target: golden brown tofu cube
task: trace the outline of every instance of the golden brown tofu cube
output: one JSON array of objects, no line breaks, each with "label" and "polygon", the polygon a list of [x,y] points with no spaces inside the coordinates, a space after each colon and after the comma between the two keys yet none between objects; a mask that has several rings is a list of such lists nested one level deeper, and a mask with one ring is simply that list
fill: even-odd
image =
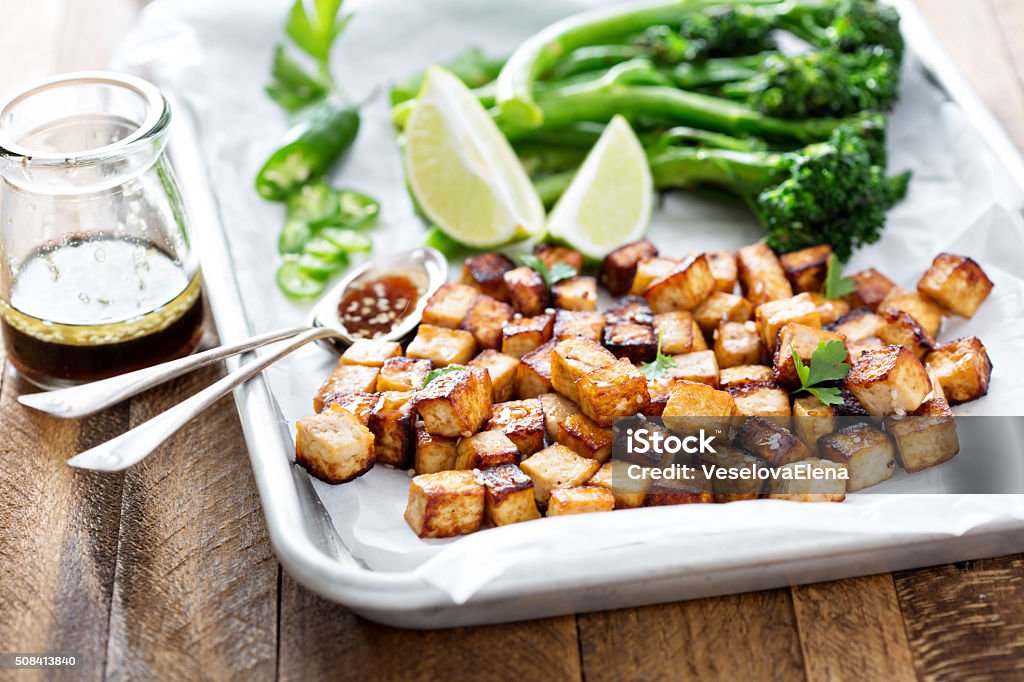
[{"label": "golden brown tofu cube", "polygon": [[527,266],[522,266],[509,271],[504,274],[504,281],[511,303],[520,314],[529,317],[542,314],[550,303],[550,299],[548,287],[541,274]]},{"label": "golden brown tofu cube", "polygon": [[865,351],[848,373],[845,384],[868,413],[873,416],[903,415],[917,410],[931,390],[930,378],[920,360],[909,350],[901,346],[885,346],[880,349]]},{"label": "golden brown tofu cube", "polygon": [[629,292],[632,296],[641,296],[655,282],[669,275],[681,262],[677,259],[662,257],[643,258],[637,265],[636,270]]},{"label": "golden brown tofu cube", "polygon": [[650,241],[641,240],[626,245],[609,253],[603,260],[600,275],[601,282],[613,296],[620,296],[628,292],[634,280],[639,262],[646,258],[652,258],[658,256],[658,250]]},{"label": "golden brown tofu cube", "polygon": [[690,479],[660,480],[653,483],[649,490],[644,503],[647,507],[660,506],[670,506],[688,504],[710,504],[715,502],[711,481],[704,477],[702,469],[697,469],[695,478]]},{"label": "golden brown tofu cube", "polygon": [[828,325],[838,320],[850,312],[850,304],[846,301],[842,299],[827,299],[822,294],[813,292],[808,292],[812,300],[817,307],[821,319],[822,325]]},{"label": "golden brown tofu cube", "polygon": [[932,338],[936,338],[941,327],[944,313],[940,307],[929,299],[916,292],[896,288],[892,290],[879,305],[878,310],[902,310],[915,319],[925,332]]},{"label": "golden brown tofu cube", "polygon": [[760,472],[768,469],[768,465],[756,456],[733,447],[716,443],[713,452],[701,453],[698,457],[701,464],[712,468],[712,473],[709,477],[711,489],[715,496],[715,501],[721,503],[757,499],[764,493],[767,487],[767,480],[759,477],[743,478],[735,478],[736,474],[743,471]]},{"label": "golden brown tofu cube", "polygon": [[486,253],[465,258],[460,283],[473,286],[483,293],[499,301],[507,302],[509,299],[504,280],[504,274],[515,267],[514,263],[504,255],[495,253]]},{"label": "golden brown tofu cube", "polygon": [[626,296],[605,311],[606,324],[611,325],[623,323],[630,323],[650,325],[654,324],[654,315],[644,298],[637,296]]},{"label": "golden brown tofu cube", "polygon": [[552,292],[555,308],[578,311],[595,311],[597,303],[597,281],[594,277],[586,276],[576,276],[556,282],[552,287]]},{"label": "golden brown tofu cube", "polygon": [[478,290],[471,286],[462,284],[446,283],[439,288],[429,299],[423,312],[422,323],[452,329],[459,329],[460,325],[479,294]]},{"label": "golden brown tofu cube", "polygon": [[444,471],[436,473],[419,475],[411,480],[405,518],[414,532],[421,538],[444,538],[467,534],[479,530],[483,522],[485,503],[484,486],[472,471]]},{"label": "golden brown tofu cube", "polygon": [[863,355],[867,351],[881,349],[885,344],[879,338],[869,338],[861,341],[851,342],[846,342],[851,364],[855,364]]},{"label": "golden brown tofu cube", "polygon": [[532,480],[514,464],[507,464],[485,470],[479,474],[485,488],[485,514],[492,526],[502,526],[536,519],[541,517],[537,507]]},{"label": "golden brown tofu cube", "polygon": [[[845,338],[841,334],[804,325],[795,323],[786,325],[779,331],[777,346],[774,356],[773,371],[776,383],[785,388],[794,389],[801,387],[801,382],[797,373],[793,355],[794,349],[806,366],[810,364],[813,354],[820,344],[836,341],[845,345]],[[850,361],[847,353],[846,363]]]},{"label": "golden brown tofu cube", "polygon": [[606,462],[586,484],[607,489],[613,494],[615,509],[637,508],[643,506],[646,495],[653,482],[652,478],[639,476],[633,477],[629,475],[629,462],[615,460]]},{"label": "golden brown tofu cube", "polygon": [[844,336],[849,344],[853,342],[864,341],[870,339],[879,339],[886,322],[881,316],[865,307],[862,307],[852,311],[828,326],[828,330]]},{"label": "golden brown tofu cube", "polygon": [[667,275],[655,281],[642,293],[654,313],[662,313],[681,310],[691,310],[696,307],[714,291],[715,285],[705,254],[701,254],[685,259]]},{"label": "golden brown tofu cube", "polygon": [[353,414],[362,425],[367,426],[369,423],[371,413],[375,408],[380,398],[380,394],[376,393],[352,393],[350,394],[336,394],[327,399],[324,405],[324,409],[328,409],[330,406],[334,405]]},{"label": "golden brown tofu cube", "polygon": [[831,246],[823,244],[784,254],[780,258],[781,264],[792,286],[795,293],[810,292],[820,292],[826,280],[828,262],[832,253]]},{"label": "golden brown tofu cube", "polygon": [[994,285],[977,262],[970,258],[942,252],[935,258],[930,269],[924,273],[917,285],[918,291],[955,314],[969,319],[974,315],[980,305],[988,296]]},{"label": "golden brown tofu cube", "polygon": [[942,463],[954,457],[960,450],[956,426],[952,412],[944,399],[934,398],[927,401],[911,415],[901,418],[889,417],[885,418],[885,428],[894,441],[898,463],[909,473],[915,473]]},{"label": "golden brown tofu cube", "polygon": [[646,363],[654,360],[657,350],[657,338],[653,327],[632,323],[622,323],[605,326],[603,334],[603,345],[617,357],[629,359],[633,363]]},{"label": "golden brown tofu cube", "polygon": [[557,441],[559,423],[571,415],[579,413],[579,406],[574,402],[557,393],[552,392],[538,396],[541,402],[544,415],[545,431],[549,439],[553,442]]},{"label": "golden brown tofu cube", "polygon": [[412,408],[413,392],[386,392],[381,394],[369,416],[368,426],[375,439],[376,458],[379,463],[391,465],[397,468],[408,469],[414,467],[416,450],[415,435],[415,414]]},{"label": "golden brown tofu cube", "polygon": [[359,365],[351,365],[339,363],[331,372],[319,388],[313,400],[314,411],[318,413],[322,410],[328,399],[335,395],[342,395],[356,393],[374,393],[377,388],[377,379],[380,372],[378,368]]},{"label": "golden brown tofu cube", "polygon": [[731,393],[741,415],[781,418],[789,417],[792,413],[789,395],[786,391],[775,386],[762,385],[735,389]]},{"label": "golden brown tofu cube", "polygon": [[513,399],[515,394],[517,373],[521,361],[514,357],[490,349],[484,351],[469,362],[469,367],[478,367],[487,371],[491,380],[493,402],[498,403]]},{"label": "golden brown tofu cube", "polygon": [[660,340],[662,354],[680,354],[706,350],[708,349],[706,342],[700,328],[691,313],[686,311],[677,311],[655,315],[654,320],[654,331],[656,340]]},{"label": "golden brown tofu cube", "polygon": [[641,410],[641,414],[649,416],[662,416],[671,394],[671,387],[675,380],[667,377],[647,378],[648,391],[650,398],[646,407]]},{"label": "golden brown tofu cube", "polygon": [[526,457],[544,448],[545,416],[540,398],[532,398],[523,400],[514,400],[493,405],[490,418],[486,426],[487,430],[498,430],[504,433],[516,446],[521,456]]},{"label": "golden brown tofu cube", "polygon": [[407,357],[428,360],[436,367],[442,367],[453,364],[465,365],[473,357],[476,351],[476,340],[470,332],[425,324],[421,324],[415,337],[409,345],[406,352]]},{"label": "golden brown tofu cube", "polygon": [[522,357],[516,373],[516,396],[522,399],[537,397],[552,390],[552,366],[551,357],[556,344],[555,341],[551,341]]},{"label": "golden brown tofu cube", "polygon": [[559,341],[570,336],[583,336],[598,342],[602,339],[602,333],[605,326],[605,319],[602,313],[595,311],[581,311],[557,310],[555,316],[553,338]]},{"label": "golden brown tofu cube", "polygon": [[314,476],[328,483],[342,483],[355,479],[370,470],[375,462],[374,439],[372,433],[350,412],[338,407],[332,407],[316,415],[300,420],[297,424],[296,447],[296,462]]},{"label": "golden brown tofu cube", "polygon": [[856,288],[855,292],[848,296],[848,301],[853,309],[866,307],[874,311],[890,291],[896,288],[896,284],[891,280],[873,268],[868,269],[849,276]]},{"label": "golden brown tofu cube", "polygon": [[583,256],[581,252],[567,247],[548,243],[541,243],[534,247],[533,254],[540,259],[550,271],[557,263],[563,263],[573,268],[577,273],[581,271],[583,266]]},{"label": "golden brown tofu cube", "polygon": [[720,368],[759,363],[765,354],[765,350],[757,330],[756,324],[752,321],[742,322],[723,322],[714,333],[714,352]]},{"label": "golden brown tofu cube", "polygon": [[554,444],[536,453],[522,462],[520,468],[533,480],[535,497],[538,503],[546,505],[553,490],[574,487],[584,484],[597,472],[601,465],[598,461],[582,457],[560,444]]},{"label": "golden brown tofu cube", "polygon": [[550,517],[565,515],[613,511],[615,503],[615,499],[612,493],[603,487],[593,486],[580,486],[575,488],[557,489],[552,491],[546,515]]},{"label": "golden brown tofu cube", "polygon": [[735,390],[751,388],[759,386],[777,386],[773,375],[772,368],[764,365],[740,365],[721,369],[719,373],[719,389],[731,392]]},{"label": "golden brown tofu cube", "polygon": [[824,436],[819,441],[819,448],[822,458],[846,465],[848,472],[847,491],[853,492],[875,485],[891,478],[895,470],[895,456],[893,444],[885,433],[864,423],[859,423]]},{"label": "golden brown tofu cube", "polygon": [[457,452],[458,438],[429,434],[425,428],[420,427],[415,429],[415,474],[435,473],[454,469]]},{"label": "golden brown tofu cube", "polygon": [[715,284],[715,291],[731,294],[734,290],[738,279],[738,272],[736,254],[732,251],[707,251],[705,253]]},{"label": "golden brown tofu cube", "polygon": [[684,380],[701,383],[717,388],[719,384],[719,369],[714,351],[707,350],[672,356],[675,365],[667,370],[668,378],[676,380]]},{"label": "golden brown tofu cube", "polygon": [[511,305],[499,301],[489,296],[479,295],[462,321],[460,327],[474,336],[479,347],[486,349],[496,349],[502,346],[503,329],[515,314]]},{"label": "golden brown tofu cube", "polygon": [[722,322],[744,322],[752,319],[754,312],[753,304],[744,298],[733,294],[716,291],[712,294],[693,310],[693,317],[703,334],[710,337]]},{"label": "golden brown tofu cube", "polygon": [[567,447],[582,456],[604,463],[609,459],[612,453],[613,433],[611,428],[599,426],[583,414],[572,414],[558,424],[557,442]]},{"label": "golden brown tofu cube", "polygon": [[938,379],[943,393],[950,405],[956,405],[984,397],[988,392],[992,369],[992,365],[985,347],[977,337],[968,337],[956,340],[940,346],[926,356],[925,360],[932,375]]},{"label": "golden brown tofu cube", "polygon": [[649,400],[646,377],[626,358],[611,364],[591,371],[580,377],[576,384],[581,412],[601,426],[611,426],[615,418],[638,414],[647,404]]},{"label": "golden brown tofu cube", "polygon": [[[848,473],[844,465],[826,460],[814,459],[807,461],[789,463],[778,469],[789,469],[795,472],[790,476],[785,476],[783,472],[771,482],[769,498],[798,502],[841,502],[845,500]],[[817,476],[807,473],[800,473],[801,470],[816,472]]]},{"label": "golden brown tofu cube", "polygon": [[554,315],[550,313],[544,313],[531,317],[517,317],[503,327],[502,352],[508,355],[519,358],[532,351],[551,340],[554,323]]},{"label": "golden brown tofu cube", "polygon": [[477,432],[489,416],[492,403],[492,387],[488,372],[482,368],[472,367],[438,376],[418,392],[414,400],[414,406],[429,433],[453,437],[459,436],[468,437]]},{"label": "golden brown tofu cube", "polygon": [[376,388],[381,391],[402,391],[417,390],[422,387],[428,374],[432,368],[432,363],[428,360],[424,360],[402,357],[387,359],[380,371],[377,381]]},{"label": "golden brown tofu cube", "polygon": [[790,463],[810,459],[812,454],[800,439],[787,429],[779,425],[776,420],[763,417],[746,417],[734,440],[735,446],[756,456],[773,466],[779,466]]},{"label": "golden brown tofu cube", "polygon": [[832,432],[836,429],[836,418],[834,409],[829,405],[822,403],[818,398],[809,395],[793,400],[793,431],[805,444],[812,453],[817,452],[817,443],[819,438]]},{"label": "golden brown tofu cube", "polygon": [[802,293],[788,299],[776,300],[760,305],[755,311],[756,323],[763,343],[771,354],[775,352],[779,331],[787,324],[796,323],[815,328],[821,328],[820,316],[816,306],[808,293]]},{"label": "golden brown tofu cube", "polygon": [[918,358],[922,358],[934,348],[934,342],[932,338],[919,324],[914,318],[904,311],[880,308],[878,314],[885,323],[879,331],[880,341],[885,345],[901,345],[906,347],[914,353]]},{"label": "golden brown tofu cube", "polygon": [[719,432],[726,431],[739,413],[734,399],[729,393],[717,390],[705,384],[680,380],[672,383],[670,396],[662,415],[666,426],[679,434],[691,434],[701,429]]},{"label": "golden brown tofu cube", "polygon": [[595,369],[614,363],[616,359],[613,353],[592,340],[582,337],[569,337],[557,343],[551,356],[551,384],[556,391],[576,402],[579,402],[576,382],[585,374]]},{"label": "golden brown tofu cube", "polygon": [[740,285],[744,295],[755,307],[770,301],[791,298],[793,291],[780,262],[772,250],[763,241],[756,244],[744,247],[738,250],[737,257]]},{"label": "golden brown tofu cube", "polygon": [[519,460],[519,453],[514,443],[502,431],[483,431],[462,439],[458,442],[455,469],[461,470],[474,469],[483,470],[506,464],[516,464]]},{"label": "golden brown tofu cube", "polygon": [[358,339],[341,355],[341,363],[351,365],[359,365],[378,368],[382,368],[386,360],[402,356],[401,344],[394,342],[390,342],[367,339]]}]

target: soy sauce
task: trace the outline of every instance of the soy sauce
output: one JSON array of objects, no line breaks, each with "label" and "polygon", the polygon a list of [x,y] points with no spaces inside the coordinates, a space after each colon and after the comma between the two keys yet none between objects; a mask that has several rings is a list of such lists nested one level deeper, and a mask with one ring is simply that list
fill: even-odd
[{"label": "soy sauce", "polygon": [[408,276],[394,274],[382,276],[350,287],[339,304],[338,311],[341,322],[352,336],[369,339],[378,338],[388,333],[414,310],[421,294],[420,289]]}]

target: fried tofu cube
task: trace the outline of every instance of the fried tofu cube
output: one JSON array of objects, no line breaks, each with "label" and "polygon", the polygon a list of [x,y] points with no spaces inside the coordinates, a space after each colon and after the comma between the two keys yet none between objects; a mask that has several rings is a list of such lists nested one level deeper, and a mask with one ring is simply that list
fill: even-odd
[{"label": "fried tofu cube", "polygon": [[503,277],[512,304],[519,313],[528,317],[539,315],[550,305],[550,294],[546,283],[540,273],[527,266],[521,266],[505,273]]},{"label": "fried tofu cube", "polygon": [[857,290],[847,297],[852,309],[866,307],[873,311],[877,310],[878,306],[890,291],[896,288],[896,284],[891,280],[873,268],[869,268],[849,276]]},{"label": "fried tofu cube", "polygon": [[515,313],[511,305],[499,301],[487,295],[479,295],[470,308],[461,323],[460,328],[471,333],[475,339],[479,347],[486,349],[496,349],[502,347],[503,329],[512,319]]},{"label": "fried tofu cube", "polygon": [[906,347],[914,353],[918,358],[922,358],[934,348],[934,342],[932,338],[911,315],[901,310],[887,309],[880,308],[878,314],[884,322],[879,332],[881,343],[885,345],[901,345]]},{"label": "fried tofu cube", "polygon": [[742,248],[737,251],[738,272],[741,288],[745,297],[756,307],[770,301],[791,298],[794,293],[779,260],[771,249],[763,241]]},{"label": "fried tofu cube", "polygon": [[911,291],[895,288],[889,292],[879,305],[877,310],[902,310],[915,319],[925,332],[932,338],[937,337],[942,324],[944,312],[937,304],[915,291]]},{"label": "fried tofu cube", "polygon": [[411,480],[407,506],[404,517],[414,532],[421,538],[444,538],[468,534],[479,530],[483,522],[485,505],[485,488],[472,471],[444,471],[436,473],[419,475]]},{"label": "fried tofu cube", "polygon": [[909,350],[901,346],[885,346],[877,350],[867,350],[853,366],[847,376],[845,384],[868,413],[873,416],[903,415],[917,410],[931,390],[930,378],[920,360]]},{"label": "fried tofu cube", "polygon": [[522,357],[516,373],[516,386],[515,395],[522,399],[537,397],[552,390],[552,363],[551,359],[556,342],[552,340]]},{"label": "fried tofu cube", "polygon": [[551,356],[551,384],[556,391],[576,402],[579,402],[576,382],[585,374],[595,369],[614,363],[617,359],[613,353],[594,341],[583,337],[569,337],[557,343]]},{"label": "fried tofu cube", "polygon": [[605,326],[603,333],[603,345],[618,358],[625,358],[635,363],[643,363],[653,361],[657,351],[657,338],[653,327],[634,323],[622,323]]},{"label": "fried tofu cube", "polygon": [[546,515],[550,517],[565,515],[613,511],[615,504],[615,499],[612,493],[603,487],[593,486],[580,486],[575,488],[557,489],[552,491]]},{"label": "fried tofu cube", "polygon": [[353,393],[349,394],[336,394],[327,399],[324,405],[324,409],[328,409],[330,406],[335,405],[355,415],[360,423],[365,426],[369,425],[370,415],[380,400],[380,394],[376,393]]},{"label": "fried tofu cube", "polygon": [[761,385],[736,389],[731,392],[741,415],[750,416],[773,417],[777,421],[781,418],[788,417],[792,414],[789,394],[776,386]]},{"label": "fried tofu cube", "polygon": [[816,306],[808,293],[802,293],[790,298],[772,301],[761,305],[755,310],[756,323],[763,343],[770,353],[775,352],[779,331],[787,324],[796,323],[815,328],[821,328],[820,316]]},{"label": "fried tofu cube", "polygon": [[634,280],[639,262],[646,258],[655,258],[658,254],[658,250],[650,241],[642,240],[625,245],[613,251],[606,256],[602,263],[600,277],[601,282],[613,296],[620,296],[628,292]]},{"label": "fried tofu cube", "polygon": [[479,294],[478,290],[468,285],[453,283],[446,283],[441,286],[428,300],[423,312],[422,323],[452,329],[459,329],[460,325]]},{"label": "fried tofu cube", "polygon": [[540,398],[507,401],[492,406],[491,415],[485,427],[489,430],[498,430],[504,433],[516,446],[521,456],[526,457],[544,448],[545,424],[545,414]]},{"label": "fried tofu cube", "polygon": [[402,351],[400,343],[365,339],[358,339],[341,355],[341,363],[351,365],[359,365],[378,368],[382,368],[386,360],[402,356]]},{"label": "fried tofu cube", "polygon": [[836,430],[836,418],[834,409],[829,405],[823,403],[817,398],[810,395],[793,400],[793,431],[805,444],[812,453],[817,452],[817,443],[820,438]]},{"label": "fried tofu cube", "polygon": [[667,354],[680,354],[708,350],[706,342],[700,328],[691,313],[686,311],[675,311],[659,314],[654,317],[654,331],[656,340],[660,340],[662,353]]},{"label": "fried tofu cube", "polygon": [[830,324],[838,320],[850,312],[850,304],[846,301],[842,299],[827,299],[822,294],[814,292],[807,292],[817,307],[821,320],[823,326]]},{"label": "fried tofu cube", "polygon": [[646,407],[641,410],[641,414],[649,416],[662,416],[671,394],[671,387],[675,380],[667,377],[647,378],[648,391],[650,398]]},{"label": "fried tofu cube", "polygon": [[414,339],[410,343],[406,351],[407,357],[432,361],[434,366],[442,367],[454,364],[464,365],[473,357],[476,351],[476,341],[473,335],[467,331],[436,326],[428,324],[421,324]]},{"label": "fried tofu cube", "polygon": [[637,265],[636,270],[629,292],[632,296],[641,296],[655,282],[669,275],[681,262],[677,259],[662,257],[643,258]]},{"label": "fried tofu cube", "polygon": [[[813,459],[808,461],[788,463],[779,469],[794,469],[794,474],[788,477],[781,474],[771,482],[769,498],[798,502],[841,502],[845,500],[848,474],[843,464],[820,459]],[[807,469],[815,471],[819,476],[805,474],[801,475],[798,471]]]},{"label": "fried tofu cube", "polygon": [[977,337],[968,337],[956,340],[940,346],[926,356],[925,361],[932,376],[936,377],[946,398],[950,405],[962,404],[985,396],[988,392],[992,369],[992,365],[985,347]]},{"label": "fried tofu cube", "polygon": [[514,357],[490,349],[482,352],[469,362],[467,366],[480,368],[487,371],[491,379],[492,391],[492,398],[494,403],[504,402],[512,399],[515,394],[517,374],[520,360]]},{"label": "fried tofu cube", "polygon": [[879,339],[886,322],[881,316],[865,307],[861,307],[843,316],[833,323],[827,326],[827,330],[840,334],[846,338],[848,343],[863,341],[870,339]]},{"label": "fried tofu cube", "polygon": [[455,469],[458,438],[430,434],[424,427],[415,428],[415,474],[422,474],[433,473]]},{"label": "fried tofu cube", "polygon": [[855,364],[863,355],[867,351],[881,349],[885,344],[879,338],[869,338],[861,341],[851,342],[846,342],[851,364]]},{"label": "fried tofu cube", "polygon": [[532,480],[514,464],[505,464],[482,471],[480,477],[485,488],[485,513],[488,520],[494,527],[533,520],[541,517],[537,507]]},{"label": "fried tofu cube", "polygon": [[556,310],[553,337],[559,341],[565,338],[573,336],[583,336],[598,342],[602,339],[602,333],[605,326],[605,319],[602,313],[595,311],[582,311]]},{"label": "fried tofu cube", "polygon": [[707,350],[673,356],[674,366],[667,370],[668,377],[677,380],[684,380],[701,383],[717,388],[719,384],[719,369],[714,351]]},{"label": "fried tofu cube", "polygon": [[597,281],[594,277],[586,276],[576,276],[556,282],[552,287],[552,292],[555,308],[578,311],[595,311],[597,303]]},{"label": "fried tofu cube", "polygon": [[502,333],[502,352],[508,355],[519,358],[532,351],[551,340],[554,324],[554,315],[550,313],[544,313],[531,317],[517,317],[504,326]]},{"label": "fried tofu cube", "polygon": [[595,369],[581,376],[576,383],[580,411],[601,426],[611,426],[615,418],[638,414],[647,404],[649,400],[646,378],[629,360],[622,359],[609,365]]},{"label": "fried tofu cube", "polygon": [[630,323],[650,325],[654,324],[654,315],[646,300],[638,296],[626,296],[605,311],[606,324],[611,325],[623,323]]},{"label": "fried tofu cube", "polygon": [[719,373],[719,389],[731,392],[738,390],[752,388],[760,386],[776,386],[772,368],[764,365],[740,365],[721,369]]},{"label": "fried tofu cube", "polygon": [[313,403],[314,411],[318,413],[322,411],[328,399],[336,395],[342,395],[356,393],[374,393],[377,388],[377,380],[380,370],[375,367],[339,363],[331,372],[319,388],[314,397]]},{"label": "fried tofu cube", "polygon": [[780,262],[790,282],[795,293],[812,292],[819,292],[822,288],[826,279],[828,263],[832,252],[831,246],[823,244],[788,253],[780,256]]},{"label": "fried tofu cube", "polygon": [[[845,345],[845,337],[837,333],[801,324],[792,323],[784,326],[779,332],[776,350],[774,354],[773,373],[775,380],[780,386],[790,389],[800,388],[801,384],[793,357],[794,349],[805,365],[809,365],[813,354],[820,344],[837,341]],[[845,362],[849,362],[848,355]]]},{"label": "fried tofu cube", "polygon": [[738,279],[738,272],[736,254],[732,251],[706,251],[705,255],[715,283],[714,291],[731,294],[734,290]]},{"label": "fried tofu cube", "polygon": [[710,504],[715,502],[711,481],[703,476],[703,471],[698,468],[695,477],[690,479],[659,480],[652,485],[645,500],[645,506],[670,506],[688,504]]},{"label": "fried tofu cube", "polygon": [[715,285],[705,254],[701,254],[685,259],[667,275],[655,281],[642,293],[654,313],[662,313],[681,310],[691,310],[696,307],[714,291]]},{"label": "fried tofu cube", "polygon": [[455,469],[462,470],[474,469],[483,470],[506,464],[516,464],[519,460],[519,452],[514,443],[502,431],[482,431],[469,437],[464,437],[458,442]]},{"label": "fried tofu cube", "polygon": [[734,440],[735,446],[756,456],[775,467],[794,462],[810,459],[812,454],[800,439],[787,429],[782,427],[773,418],[755,417],[746,417]]},{"label": "fried tofu cube", "polygon": [[757,330],[756,324],[752,321],[745,322],[723,322],[714,333],[714,352],[720,368],[759,363],[765,354],[764,348]]},{"label": "fried tofu cube", "polygon": [[296,462],[317,478],[332,484],[342,483],[355,479],[371,469],[375,461],[374,437],[368,428],[360,423],[352,413],[339,407],[332,407],[316,415],[301,420],[297,423],[296,448]]},{"label": "fried tofu cube", "polygon": [[375,442],[376,458],[379,463],[391,465],[397,468],[406,469],[414,467],[416,447],[415,413],[412,408],[413,392],[386,392],[381,394],[369,416],[368,427],[374,435]]},{"label": "fried tofu cube", "polygon": [[819,441],[819,448],[822,458],[845,465],[848,471],[847,491],[853,492],[875,485],[891,478],[895,470],[895,453],[892,442],[885,433],[864,423],[859,423],[824,436]]},{"label": "fried tofu cube", "polygon": [[452,437],[468,437],[477,432],[489,416],[492,403],[492,386],[488,371],[478,367],[471,367],[464,370],[457,370],[437,377],[418,392],[414,400],[414,406],[429,433]]},{"label": "fried tofu cube", "polygon": [[570,488],[582,485],[596,473],[601,465],[598,461],[582,457],[560,444],[554,444],[534,454],[522,462],[520,467],[533,481],[536,501],[540,504],[547,505],[552,491],[557,489]]},{"label": "fried tofu cube", "polygon": [[715,291],[692,311],[694,319],[705,336],[711,336],[722,322],[744,322],[752,319],[754,312],[753,304],[745,298],[729,293]]},{"label": "fried tofu cube", "polygon": [[558,434],[558,424],[570,416],[579,413],[579,406],[574,402],[557,393],[551,392],[539,396],[543,410],[546,435],[551,441],[556,442]]},{"label": "fried tofu cube", "polygon": [[935,258],[929,270],[924,273],[917,285],[918,291],[955,314],[968,319],[974,315],[980,305],[989,295],[994,285],[977,262],[970,258],[942,252]]},{"label": "fried tofu cube", "polygon": [[402,391],[417,390],[422,387],[432,367],[431,361],[404,357],[395,357],[385,361],[380,371],[376,385],[377,390],[384,391]]},{"label": "fried tofu cube", "polygon": [[534,246],[533,254],[540,259],[550,271],[557,263],[563,263],[573,268],[577,273],[581,271],[583,267],[583,256],[581,252],[567,247],[549,243],[541,243]]},{"label": "fried tofu cube", "polygon": [[484,294],[506,303],[509,299],[504,280],[504,274],[515,267],[514,263],[504,255],[495,253],[486,253],[465,258],[460,283],[474,287]]},{"label": "fried tofu cube", "polygon": [[717,390],[705,384],[682,380],[672,383],[670,396],[662,415],[666,426],[677,433],[688,435],[703,429],[708,431],[725,432],[739,413],[734,399],[729,393]]},{"label": "fried tofu cube", "polygon": [[[712,473],[709,478],[716,502],[723,503],[755,499],[759,498],[767,489],[767,480],[756,476],[749,478],[734,478],[734,472],[749,471],[756,472],[766,470],[768,466],[764,461],[754,455],[733,447],[716,443],[714,447],[715,451],[702,453],[698,456],[701,463],[712,468]],[[719,470],[723,470],[719,475]]]},{"label": "fried tofu cube", "polygon": [[604,463],[612,456],[613,433],[611,428],[599,426],[583,414],[576,413],[567,417],[558,424],[557,442],[567,447],[582,456]]},{"label": "fried tofu cube", "polygon": [[961,451],[953,414],[945,400],[941,398],[934,398],[927,401],[911,415],[901,418],[885,417],[885,428],[894,441],[897,461],[908,473],[915,473],[942,463],[951,459]]},{"label": "fried tofu cube", "polygon": [[610,491],[614,497],[614,509],[622,509],[637,508],[643,506],[646,495],[654,480],[648,477],[632,477],[628,474],[630,463],[624,461],[615,460],[604,463],[596,474],[588,481],[587,485],[600,487]]}]

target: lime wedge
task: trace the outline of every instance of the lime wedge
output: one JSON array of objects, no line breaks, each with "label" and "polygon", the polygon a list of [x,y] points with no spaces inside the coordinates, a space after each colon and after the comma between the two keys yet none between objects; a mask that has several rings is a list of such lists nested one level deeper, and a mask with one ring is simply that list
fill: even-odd
[{"label": "lime wedge", "polygon": [[610,122],[569,186],[552,210],[548,223],[548,232],[554,238],[578,250],[590,259],[600,259],[616,248],[641,238],[647,229],[652,211],[653,183],[644,149],[626,119],[617,115]]},{"label": "lime wedge", "polygon": [[543,229],[545,216],[542,204],[530,180],[510,145],[478,100],[460,80],[442,68],[434,66],[428,69],[423,86],[406,127],[405,168],[410,188],[418,205],[428,219],[452,239],[473,247],[487,248],[536,235]]}]

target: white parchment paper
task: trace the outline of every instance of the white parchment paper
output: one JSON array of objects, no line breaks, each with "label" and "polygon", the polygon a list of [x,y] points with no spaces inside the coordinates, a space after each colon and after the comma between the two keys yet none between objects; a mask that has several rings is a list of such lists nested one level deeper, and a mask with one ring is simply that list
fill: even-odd
[{"label": "white parchment paper", "polygon": [[[344,486],[314,484],[348,549],[371,569],[385,571],[414,570],[461,602],[512,566],[560,553],[577,554],[642,544],[691,547],[696,551],[735,555],[738,543],[755,552],[821,533],[916,539],[957,535],[995,527],[1022,527],[1024,500],[1020,496],[854,495],[843,505],[808,505],[763,500],[725,505],[654,508],[558,519],[490,530],[455,540],[418,540],[402,519],[409,479],[408,473],[380,467]],[[309,309],[279,295],[271,275],[278,262],[276,243],[284,212],[279,205],[260,201],[253,188],[253,176],[288,128],[284,115],[263,93],[288,2],[158,0],[147,8],[115,57],[116,67],[139,71],[191,108],[253,333],[302,323]],[[892,212],[883,241],[856,254],[848,271],[874,266],[909,289],[942,249],[969,255],[980,261],[997,286],[974,320],[948,319],[940,340],[975,334],[984,340],[996,369],[988,397],[957,409],[958,414],[1024,414],[1024,221],[1021,217],[1024,195],[958,107],[935,86],[913,54],[907,60],[903,94],[890,125],[891,170],[913,170],[910,197]],[[372,235],[378,252],[412,247],[420,242],[423,228],[405,191],[387,105],[388,85],[475,44],[492,54],[507,54],[524,38],[555,19],[600,3],[596,0],[554,0],[510,2],[495,0],[349,0],[345,5],[358,14],[344,36],[335,63],[340,80],[355,100],[365,101],[362,128],[356,144],[336,176],[336,183],[370,193],[382,201],[382,221]],[[697,248],[734,248],[758,240],[761,231],[742,207],[678,194],[667,198],[656,215],[649,235],[669,256]],[[327,351],[309,347],[268,370],[270,386],[290,424],[311,413],[311,396],[336,360]],[[941,467],[914,477],[901,476],[875,489],[908,492],[944,489]],[[1022,443],[1008,441],[1005,462],[1012,475],[1020,475]]]}]

